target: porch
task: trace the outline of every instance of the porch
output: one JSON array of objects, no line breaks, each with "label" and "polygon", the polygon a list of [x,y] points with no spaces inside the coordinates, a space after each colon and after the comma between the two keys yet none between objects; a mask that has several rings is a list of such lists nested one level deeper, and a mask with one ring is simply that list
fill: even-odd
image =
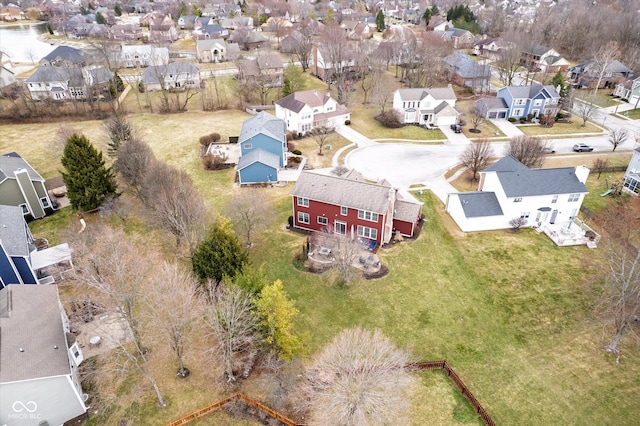
[{"label": "porch", "polygon": [[557,245],[562,247],[565,246],[586,245],[590,248],[596,248],[601,236],[598,234],[580,219],[574,217],[573,221],[551,224],[547,223],[538,228],[538,232],[543,232]]}]

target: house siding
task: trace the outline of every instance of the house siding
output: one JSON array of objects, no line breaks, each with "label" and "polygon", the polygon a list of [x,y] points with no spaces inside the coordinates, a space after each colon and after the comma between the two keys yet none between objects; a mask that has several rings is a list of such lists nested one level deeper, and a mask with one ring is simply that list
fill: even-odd
[{"label": "house siding", "polygon": [[[346,235],[350,237],[353,231],[353,236],[357,238],[357,228],[360,225],[378,230],[376,241],[379,245],[385,241],[384,225],[387,220],[387,215],[383,213],[379,213],[377,222],[368,221],[358,218],[358,209],[348,208],[347,215],[341,215],[341,206],[335,205],[313,200],[309,200],[309,206],[307,207],[297,205],[297,197],[293,195],[294,227],[307,230],[320,231],[328,227],[333,230],[335,221],[346,222]],[[298,222],[298,212],[303,212],[309,214],[309,224]],[[320,217],[326,217],[328,221],[328,225],[319,224],[317,218]]]},{"label": "house siding", "polygon": [[[259,148],[278,156],[279,160],[279,167],[284,167],[286,152],[286,142],[281,142],[264,134],[260,133],[241,142],[241,155],[245,155],[257,148]],[[246,147],[246,143],[250,145],[250,147]]]},{"label": "house siding", "polygon": [[[394,231],[398,231],[403,235],[409,237],[413,236],[413,235],[415,228],[415,223],[408,222],[394,219],[393,222],[393,227]],[[416,218],[416,223],[419,219],[420,218]]]},{"label": "house siding", "polygon": [[277,169],[274,168],[260,162],[256,162],[238,171],[240,184],[247,184],[267,182],[276,182],[278,179]]}]

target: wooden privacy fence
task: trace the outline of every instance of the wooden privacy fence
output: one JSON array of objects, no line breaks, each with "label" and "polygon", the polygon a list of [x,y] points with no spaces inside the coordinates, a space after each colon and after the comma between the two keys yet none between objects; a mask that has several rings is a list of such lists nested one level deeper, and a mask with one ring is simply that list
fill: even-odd
[{"label": "wooden privacy fence", "polygon": [[241,393],[236,393],[236,394],[216,402],[206,407],[165,425],[168,426],[178,426],[187,424],[197,419],[215,411],[221,408],[227,404],[237,400],[241,400],[247,404],[260,410],[288,426],[297,426],[298,423],[290,419],[282,414],[259,402]]},{"label": "wooden privacy fence", "polygon": [[[300,424],[254,399],[247,396],[242,393],[236,393],[236,394],[216,402],[202,409],[167,424],[166,426],[181,426],[217,410],[227,404],[237,400],[241,400],[247,404],[258,409],[288,426],[302,426]],[[469,402],[479,416],[487,426],[495,426],[495,423],[486,411],[456,373],[448,364],[446,360],[440,360],[438,361],[430,361],[407,364],[405,368],[410,371],[443,369],[447,372],[447,376],[454,382],[463,395]]]},{"label": "wooden privacy fence", "polygon": [[406,366],[407,369],[412,370],[426,370],[443,369],[447,372],[447,376],[454,382],[463,395],[469,402],[479,416],[487,426],[495,426],[495,423],[486,411],[460,378],[444,359],[440,361],[433,361],[413,363]]}]

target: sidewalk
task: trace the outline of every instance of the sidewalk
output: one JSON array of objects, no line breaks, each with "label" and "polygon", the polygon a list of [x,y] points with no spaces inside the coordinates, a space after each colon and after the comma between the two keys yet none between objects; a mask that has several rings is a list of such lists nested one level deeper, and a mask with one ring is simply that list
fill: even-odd
[{"label": "sidewalk", "polygon": [[463,133],[456,133],[448,126],[439,126],[439,129],[444,133],[447,138],[446,144],[451,145],[468,145],[471,143],[470,139],[466,137]]},{"label": "sidewalk", "polygon": [[335,128],[336,132],[348,140],[356,144],[359,148],[376,144],[377,143],[365,136],[351,128],[345,125],[340,125]]},{"label": "sidewalk", "polygon": [[499,128],[507,137],[511,138],[523,135],[523,132],[519,129],[512,123],[505,119],[490,119],[489,121]]}]

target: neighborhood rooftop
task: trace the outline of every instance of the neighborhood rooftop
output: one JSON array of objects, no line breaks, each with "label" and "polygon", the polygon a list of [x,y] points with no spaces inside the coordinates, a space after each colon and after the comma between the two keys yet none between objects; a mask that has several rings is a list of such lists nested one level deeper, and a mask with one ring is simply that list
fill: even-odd
[{"label": "neighborhood rooftop", "polygon": [[309,105],[311,107],[319,107],[325,104],[329,96],[327,93],[321,92],[315,89],[310,90],[300,91],[291,94],[277,101],[276,103],[284,108],[298,113],[303,109],[305,105]]},{"label": "neighborhood rooftop", "polygon": [[10,285],[0,291],[0,383],[3,383],[70,374],[67,342],[62,322],[57,286],[31,285]]},{"label": "neighborhood rooftop", "polygon": [[389,205],[390,192],[395,191],[386,180],[378,182],[370,182],[363,179],[362,175],[352,170],[347,174],[340,176],[322,173],[321,171],[304,171],[300,176],[292,192],[292,196],[298,196],[335,205],[340,205],[373,212],[380,214],[385,214]]},{"label": "neighborhood rooftop", "polygon": [[432,88],[428,89],[420,88],[404,88],[398,89],[398,93],[403,101],[411,101],[423,99],[425,97],[430,94],[434,98],[437,100],[456,99],[456,95],[451,87],[445,87],[443,88]]},{"label": "neighborhood rooftop", "polygon": [[503,211],[497,198],[494,192],[485,192],[480,191],[476,192],[471,192],[459,193],[458,197],[459,197],[464,213],[467,218],[493,216],[499,216],[503,215]]},{"label": "neighborhood rooftop", "polygon": [[30,164],[16,153],[14,152],[0,156],[0,182],[3,182],[5,179],[10,178],[15,179],[15,171],[21,169],[25,169],[32,180],[44,181],[44,179],[33,169]]},{"label": "neighborhood rooftop", "polygon": [[21,207],[14,206],[0,205],[0,243],[9,256],[23,257],[27,257],[34,247],[30,247],[30,242],[25,237],[25,233],[27,225],[24,219]]},{"label": "neighborhood rooftop", "polygon": [[286,134],[286,123],[281,119],[263,111],[259,113],[243,122],[239,138],[240,141],[245,141],[261,133],[279,141],[283,141],[283,138]]}]

